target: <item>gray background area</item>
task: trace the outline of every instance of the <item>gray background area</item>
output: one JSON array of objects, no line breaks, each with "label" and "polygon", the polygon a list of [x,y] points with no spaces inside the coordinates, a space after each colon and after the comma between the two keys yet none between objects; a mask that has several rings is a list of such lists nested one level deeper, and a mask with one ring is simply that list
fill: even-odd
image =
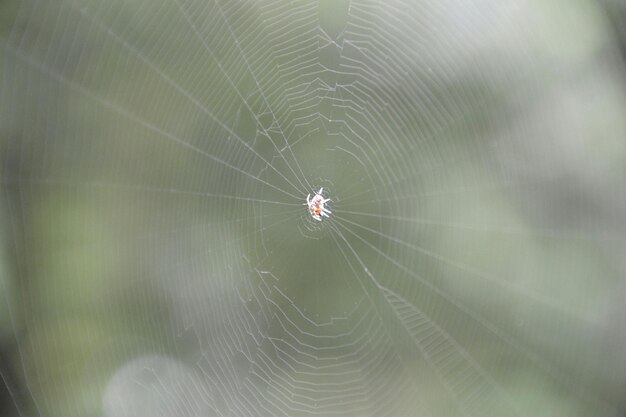
[{"label": "gray background area", "polygon": [[[4,0],[0,6],[0,413],[6,417],[300,416],[450,416],[626,416],[626,101],[624,55],[626,9],[622,3],[578,0],[402,0],[234,1],[230,0]],[[312,219],[303,204],[307,195],[323,187],[333,215],[320,223]]]}]

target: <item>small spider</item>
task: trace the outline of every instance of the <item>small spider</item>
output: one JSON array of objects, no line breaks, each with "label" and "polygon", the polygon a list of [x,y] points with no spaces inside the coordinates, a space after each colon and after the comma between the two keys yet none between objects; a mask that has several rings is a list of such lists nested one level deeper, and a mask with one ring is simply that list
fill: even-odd
[{"label": "small spider", "polygon": [[308,210],[313,219],[320,221],[322,220],[322,216],[329,217],[328,214],[333,214],[329,210],[325,208],[325,203],[332,200],[326,199],[322,196],[323,188],[319,188],[321,189],[311,198],[309,193],[307,197],[307,202],[303,204],[308,206]]}]

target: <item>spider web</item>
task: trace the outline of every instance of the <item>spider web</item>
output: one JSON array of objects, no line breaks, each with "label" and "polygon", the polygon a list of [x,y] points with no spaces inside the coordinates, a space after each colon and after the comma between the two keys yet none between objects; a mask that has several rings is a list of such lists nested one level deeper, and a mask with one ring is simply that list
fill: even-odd
[{"label": "spider web", "polygon": [[[0,370],[17,415],[50,416],[331,416],[616,416],[624,410],[626,363],[623,326],[625,185],[624,102],[617,51],[609,40],[599,8],[585,2],[529,3],[510,1],[386,1],[76,0],[42,1],[5,2],[2,27],[2,173],[5,249],[1,339],[10,359]],[[333,215],[319,223],[311,218],[302,202],[322,186]]]}]

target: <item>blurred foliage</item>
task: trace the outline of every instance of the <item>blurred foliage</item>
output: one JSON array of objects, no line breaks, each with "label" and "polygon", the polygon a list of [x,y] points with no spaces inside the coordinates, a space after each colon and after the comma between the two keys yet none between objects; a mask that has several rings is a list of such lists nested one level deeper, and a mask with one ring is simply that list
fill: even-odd
[{"label": "blurred foliage", "polygon": [[[0,344],[7,416],[228,415],[241,398],[265,404],[249,392],[274,399],[293,415],[371,415],[380,407],[392,415],[458,415],[455,399],[479,384],[432,365],[429,340],[412,333],[411,320],[438,323],[445,340],[434,352],[473,358],[472,376],[504,392],[522,416],[589,416],[623,412],[626,380],[624,289],[626,128],[623,61],[618,52],[624,8],[616,2],[567,1],[489,2],[467,5],[461,1],[368,2],[162,1],[14,1],[0,3],[2,204],[0,270]],[[330,195],[337,220],[318,224],[307,217],[303,198],[321,187]],[[362,379],[344,405],[332,395],[354,372]],[[467,413],[504,408],[492,397]],[[339,370],[333,379],[321,371],[334,366]],[[279,412],[271,408],[253,410],[261,416]]]}]

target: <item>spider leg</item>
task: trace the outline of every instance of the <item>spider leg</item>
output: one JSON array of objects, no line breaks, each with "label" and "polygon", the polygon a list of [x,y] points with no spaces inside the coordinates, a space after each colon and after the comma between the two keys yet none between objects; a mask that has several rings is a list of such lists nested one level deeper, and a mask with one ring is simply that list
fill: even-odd
[{"label": "spider leg", "polygon": [[317,194],[321,195],[323,191],[323,187],[321,188],[320,189],[317,193]]}]

